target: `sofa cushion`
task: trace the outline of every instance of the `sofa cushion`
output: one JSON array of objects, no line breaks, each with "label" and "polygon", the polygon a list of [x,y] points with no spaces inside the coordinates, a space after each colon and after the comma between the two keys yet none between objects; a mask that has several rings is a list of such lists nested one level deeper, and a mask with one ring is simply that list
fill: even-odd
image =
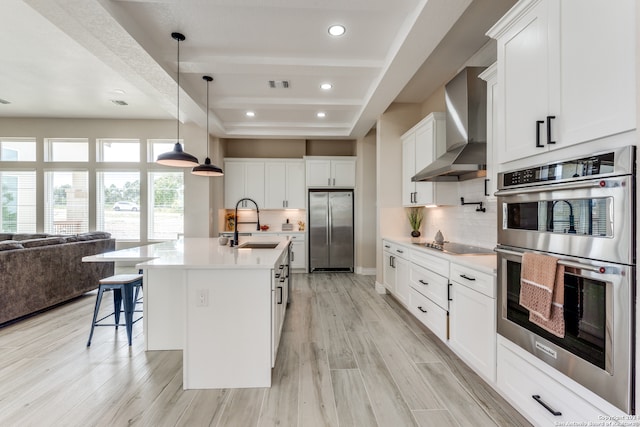
[{"label": "sofa cushion", "polygon": [[13,240],[13,233],[0,233],[0,241]]},{"label": "sofa cushion", "polygon": [[49,235],[45,233],[22,233],[18,234],[14,234],[12,238],[13,240],[20,241],[34,239],[38,239],[48,237]]},{"label": "sofa cushion", "polygon": [[0,241],[0,251],[19,249],[23,249],[24,247],[21,242],[13,240],[3,240],[5,241]]},{"label": "sofa cushion", "polygon": [[30,239],[21,241],[23,248],[30,248],[44,246],[66,243],[65,239],[61,237],[45,237],[47,238],[34,239]]},{"label": "sofa cushion", "polygon": [[91,231],[93,232],[80,233],[76,235],[78,241],[94,240],[101,239],[109,239],[111,236],[111,234],[107,232],[97,231]]}]

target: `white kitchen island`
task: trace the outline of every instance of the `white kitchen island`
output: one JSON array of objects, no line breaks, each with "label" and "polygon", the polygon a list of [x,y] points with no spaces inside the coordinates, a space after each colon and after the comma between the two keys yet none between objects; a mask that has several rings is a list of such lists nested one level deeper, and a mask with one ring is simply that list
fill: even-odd
[{"label": "white kitchen island", "polygon": [[287,270],[289,239],[272,236],[246,237],[251,242],[272,242],[278,245],[272,249],[251,249],[241,247],[220,246],[217,238],[188,238],[88,257],[83,261],[140,261],[136,266],[144,272],[144,336],[147,350],[183,350],[183,389],[269,387],[271,383],[271,369],[274,364],[288,295],[287,282],[289,274]]}]

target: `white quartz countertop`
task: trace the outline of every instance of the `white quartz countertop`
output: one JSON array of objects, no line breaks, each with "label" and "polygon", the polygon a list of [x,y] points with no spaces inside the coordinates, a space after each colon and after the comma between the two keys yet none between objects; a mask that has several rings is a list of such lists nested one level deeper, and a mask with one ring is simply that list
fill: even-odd
[{"label": "white quartz countertop", "polygon": [[413,250],[422,251],[431,255],[440,257],[456,264],[467,266],[476,270],[491,274],[496,274],[497,262],[497,258],[495,254],[479,255],[455,255],[446,253],[418,245],[413,244],[410,238],[390,238],[384,237],[383,240],[402,245],[409,249]]},{"label": "white quartz countertop", "polygon": [[218,238],[187,238],[169,241],[84,257],[83,262],[116,262],[120,261],[137,262],[137,268],[186,268],[219,269],[265,269],[272,268],[289,243],[289,238],[270,235],[272,236],[255,236],[239,237],[240,243],[249,242],[268,242],[279,243],[275,249],[252,249],[219,245]]}]

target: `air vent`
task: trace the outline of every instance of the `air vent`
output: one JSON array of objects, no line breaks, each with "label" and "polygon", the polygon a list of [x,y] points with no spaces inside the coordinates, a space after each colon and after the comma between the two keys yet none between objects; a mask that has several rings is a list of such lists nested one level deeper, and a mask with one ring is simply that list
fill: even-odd
[{"label": "air vent", "polygon": [[281,88],[285,89],[289,88],[290,84],[291,83],[287,80],[269,80],[268,84],[270,88]]},{"label": "air vent", "polygon": [[0,104],[10,104],[10,101],[8,101],[4,99],[1,99],[0,97]]},{"label": "air vent", "polygon": [[129,104],[126,101],[122,100],[113,99],[110,101],[117,105],[121,106],[125,106]]}]

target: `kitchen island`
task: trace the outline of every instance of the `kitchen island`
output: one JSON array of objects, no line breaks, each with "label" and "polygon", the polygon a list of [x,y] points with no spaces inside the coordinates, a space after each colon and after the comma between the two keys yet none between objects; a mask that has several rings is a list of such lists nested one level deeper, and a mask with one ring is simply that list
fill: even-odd
[{"label": "kitchen island", "polygon": [[[183,350],[183,389],[269,387],[287,301],[288,259],[290,241],[286,238],[271,236],[249,237],[237,247],[220,246],[217,238],[187,238],[83,258],[86,262],[113,261],[135,261],[144,274],[144,333],[146,350]],[[261,248],[242,247],[254,242],[261,243]]]}]

